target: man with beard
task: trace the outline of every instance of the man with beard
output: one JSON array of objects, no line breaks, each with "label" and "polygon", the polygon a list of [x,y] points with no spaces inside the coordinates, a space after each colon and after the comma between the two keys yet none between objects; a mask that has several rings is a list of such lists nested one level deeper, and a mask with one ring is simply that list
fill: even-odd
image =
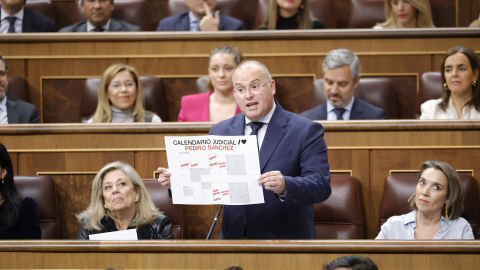
[{"label": "man with beard", "polygon": [[1,54],[0,55],[0,124],[27,123],[40,123],[38,112],[35,106],[26,102],[20,100],[7,98],[6,94],[8,90],[7,65]]},{"label": "man with beard", "polygon": [[325,95],[327,102],[301,114],[302,115],[313,120],[349,120],[372,119],[386,119],[387,115],[385,111],[362,100],[354,98],[353,94],[360,81],[360,74],[361,68],[359,59],[352,51],[345,49],[339,49],[330,51],[323,62],[324,88]]}]

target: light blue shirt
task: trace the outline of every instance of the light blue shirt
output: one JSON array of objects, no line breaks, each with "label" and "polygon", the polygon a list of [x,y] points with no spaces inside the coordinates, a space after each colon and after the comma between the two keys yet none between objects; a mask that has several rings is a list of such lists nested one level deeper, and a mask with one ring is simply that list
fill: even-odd
[{"label": "light blue shirt", "polygon": [[[354,97],[353,96],[351,100],[346,106],[342,107],[346,110],[345,111],[342,115],[343,120],[349,120],[354,101]],[[335,108],[328,100],[326,104],[327,106],[327,120],[337,120],[337,117],[334,111],[333,111]]]},{"label": "light blue shirt", "polygon": [[[398,216],[392,216],[381,226],[381,230],[376,239],[403,240],[415,240],[414,231],[416,227],[416,211],[409,212],[411,213]],[[454,220],[446,220],[442,215],[440,223],[441,227],[433,239],[474,239],[474,237],[471,226],[464,218],[460,217]]]},{"label": "light blue shirt", "polygon": [[17,18],[14,24],[15,32],[16,33],[22,33],[22,23],[24,15],[24,9],[22,9],[17,13],[13,15],[10,15],[7,13],[2,9],[1,10],[1,16],[0,33],[7,33],[10,24],[9,23],[6,19],[8,16],[12,16]]},{"label": "light blue shirt", "polygon": [[200,20],[194,15],[192,11],[188,11],[190,12],[188,13],[190,25],[189,24],[190,30],[191,31],[199,31],[199,24]]}]

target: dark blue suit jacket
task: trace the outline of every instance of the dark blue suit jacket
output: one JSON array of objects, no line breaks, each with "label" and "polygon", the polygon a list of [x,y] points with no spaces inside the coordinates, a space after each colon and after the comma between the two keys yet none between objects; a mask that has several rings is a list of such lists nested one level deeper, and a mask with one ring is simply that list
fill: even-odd
[{"label": "dark blue suit jacket", "polygon": [[[313,204],[322,202],[328,198],[331,192],[329,166],[327,154],[327,148],[323,138],[324,130],[320,124],[293,113],[285,111],[278,103],[267,129],[259,154],[261,174],[278,169],[286,180],[287,192],[283,203],[276,194],[263,188],[265,203],[260,204],[236,206],[227,204],[224,209],[221,238],[230,239],[242,239],[245,229],[249,239],[316,239],[314,220]],[[244,135],[245,119],[243,114],[238,114],[211,127],[209,135]]]},{"label": "dark blue suit jacket", "polygon": [[24,15],[22,27],[22,32],[56,32],[57,30],[55,22],[51,19],[41,14],[31,11],[27,9],[24,9]]},{"label": "dark blue suit jacket", "polygon": [[39,115],[36,107],[31,104],[17,99],[13,99],[7,98],[6,104],[7,110],[7,116],[9,124],[20,123],[40,123]]},{"label": "dark blue suit jacket", "polygon": [[[124,31],[141,31],[141,29],[139,26],[128,23],[128,22],[111,18],[110,21],[110,25],[108,30],[109,32]],[[87,21],[85,20],[69,26],[63,27],[63,28],[58,31],[60,32],[87,32]]]},{"label": "dark blue suit jacket", "polygon": [[[188,12],[176,15],[175,15],[162,19],[157,27],[156,31],[190,31],[190,24],[189,19]],[[245,28],[243,22],[235,18],[225,15],[220,14],[219,30],[244,30]]]},{"label": "dark blue suit jacket", "polygon": [[[355,97],[350,116],[350,120],[373,119],[388,119],[386,112],[382,109]],[[310,110],[303,112],[301,115],[313,120],[327,120],[327,109],[326,102]]]}]

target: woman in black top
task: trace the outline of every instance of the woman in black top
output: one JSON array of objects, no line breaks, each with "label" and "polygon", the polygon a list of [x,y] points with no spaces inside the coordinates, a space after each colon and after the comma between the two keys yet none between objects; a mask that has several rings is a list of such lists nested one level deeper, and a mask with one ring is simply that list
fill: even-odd
[{"label": "woman in black top", "polygon": [[41,231],[39,223],[39,215],[36,202],[32,199],[27,197],[23,199],[20,196],[14,182],[12,162],[5,146],[0,143],[0,239],[41,239]]},{"label": "woman in black top", "polygon": [[137,236],[138,239],[172,239],[174,236],[171,230],[171,223],[168,217],[159,212],[152,201],[142,180],[136,171],[128,164],[117,161],[106,165],[98,172],[93,181],[89,207],[77,216],[82,226],[75,239],[89,239],[89,235],[94,234],[117,231],[136,228]]}]

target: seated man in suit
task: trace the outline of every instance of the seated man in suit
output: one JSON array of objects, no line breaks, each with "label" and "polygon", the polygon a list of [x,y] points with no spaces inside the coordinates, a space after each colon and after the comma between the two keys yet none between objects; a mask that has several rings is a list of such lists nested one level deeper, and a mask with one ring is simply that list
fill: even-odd
[{"label": "seated man in suit", "polygon": [[190,11],[188,12],[168,17],[161,20],[156,30],[159,31],[208,31],[231,30],[244,30],[245,28],[243,22],[235,18],[225,15],[221,15],[218,10],[212,13],[216,6],[216,0],[185,0],[186,5],[189,7]]},{"label": "seated man in suit", "polygon": [[141,31],[140,27],[136,25],[131,24],[124,21],[118,20],[111,18],[114,8],[114,0],[81,0],[81,7],[83,12],[88,19],[86,21],[82,21],[72,25],[63,28],[58,32],[89,32],[120,31]]},{"label": "seated man in suit", "polygon": [[26,0],[1,0],[1,16],[0,33],[14,33],[37,32],[55,32],[57,31],[55,22],[51,19],[41,14],[25,9],[24,8]]},{"label": "seated man in suit", "polygon": [[19,123],[40,123],[38,112],[35,106],[26,102],[19,100],[13,99],[9,99],[5,96],[8,90],[7,65],[6,62],[0,53],[0,124]]},{"label": "seated man in suit", "polygon": [[360,81],[360,74],[361,68],[359,59],[352,51],[345,49],[338,49],[330,51],[323,62],[324,88],[325,95],[327,102],[307,111],[302,113],[302,115],[313,120],[348,120],[371,119],[386,119],[387,115],[385,111],[362,100],[354,98],[353,94]]},{"label": "seated man in suit", "polygon": [[[274,98],[276,90],[276,85],[267,68],[258,61],[246,61],[239,65],[232,78],[234,88],[233,92],[238,106],[242,113],[212,126],[209,135],[239,136],[247,134],[257,135],[259,150],[259,159],[261,174],[258,179],[258,184],[262,185],[265,203],[250,205],[226,205],[224,209],[222,227],[220,238],[227,239],[316,239],[314,220],[313,204],[322,202],[330,196],[331,192],[329,167],[326,144],[323,138],[324,130],[320,124],[298,115],[284,110]],[[171,172],[163,168],[159,168],[159,183],[170,188],[170,180]]]}]

